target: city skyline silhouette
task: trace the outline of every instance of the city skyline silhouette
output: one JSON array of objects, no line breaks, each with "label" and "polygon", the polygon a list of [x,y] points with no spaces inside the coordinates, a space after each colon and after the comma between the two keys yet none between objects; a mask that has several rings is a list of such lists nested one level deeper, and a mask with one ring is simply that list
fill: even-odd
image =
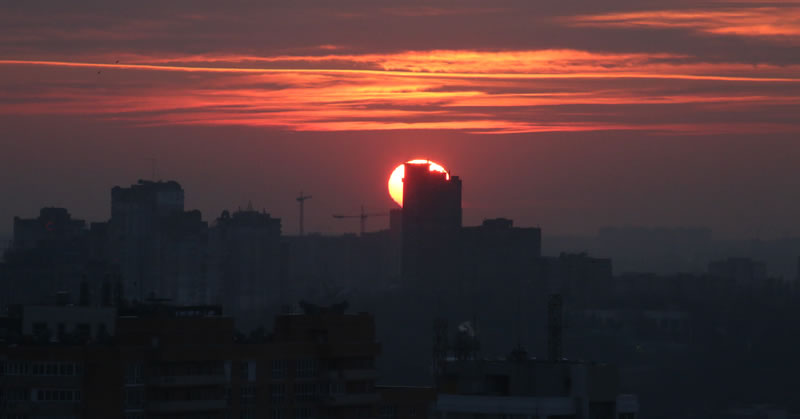
[{"label": "city skyline silhouette", "polygon": [[793,0],[626,0],[553,2],[524,0],[240,1],[189,0],[121,2],[0,2],[0,419],[378,419],[797,419],[799,411],[800,294],[800,3]]}]

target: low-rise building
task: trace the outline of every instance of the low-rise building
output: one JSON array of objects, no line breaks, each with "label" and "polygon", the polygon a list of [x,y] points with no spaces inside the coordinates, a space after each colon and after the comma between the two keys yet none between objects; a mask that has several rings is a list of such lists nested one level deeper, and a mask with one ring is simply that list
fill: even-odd
[{"label": "low-rise building", "polygon": [[[4,417],[117,418],[277,418],[374,418],[393,407],[398,414],[390,417],[427,417],[433,397],[432,389],[376,388],[375,383],[379,376],[374,363],[382,348],[375,338],[374,318],[366,313],[348,314],[346,303],[329,307],[302,304],[304,313],[277,315],[272,335],[254,334],[246,338],[236,332],[233,319],[223,315],[219,306],[172,307],[161,305],[144,305],[121,310],[108,327],[109,339],[84,341],[32,339],[38,323],[48,328],[60,321],[80,325],[86,321],[83,311],[113,309],[81,307],[25,308],[21,326],[21,339],[5,341],[0,348],[0,404]],[[94,325],[107,317],[104,311],[88,324]],[[83,310],[60,317],[58,310]]]},{"label": "low-rise building", "polygon": [[445,363],[435,410],[436,417],[444,419],[502,418],[587,419],[634,419],[638,412],[638,399],[632,395],[619,394],[619,373],[613,365],[565,361],[546,361],[530,358],[523,350],[516,350],[506,359],[493,360],[483,359],[471,359],[451,360]]}]

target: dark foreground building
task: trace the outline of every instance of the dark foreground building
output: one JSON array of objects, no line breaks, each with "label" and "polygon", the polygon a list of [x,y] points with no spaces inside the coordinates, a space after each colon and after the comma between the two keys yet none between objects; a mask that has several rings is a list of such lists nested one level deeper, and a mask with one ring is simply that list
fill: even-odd
[{"label": "dark foreground building", "polygon": [[[39,334],[28,333],[22,326],[27,319],[5,319],[3,335],[7,337],[0,350],[0,418],[129,418],[374,418],[381,412],[396,412],[398,417],[427,417],[434,398],[431,389],[376,387],[375,359],[381,348],[375,340],[374,318],[366,313],[344,314],[345,304],[328,308],[306,304],[305,313],[276,316],[273,335],[254,334],[247,337],[236,334],[232,318],[221,315],[221,310],[216,306],[174,307],[151,305],[120,312],[113,323],[101,328],[114,333],[98,334],[92,320],[108,322],[108,312],[98,312],[95,320],[84,310],[76,315],[87,334],[63,336],[45,332],[49,324],[38,324]],[[64,316],[77,307],[60,307]]]},{"label": "dark foreground building", "polygon": [[637,397],[619,393],[619,375],[616,367],[610,365],[567,361],[546,361],[528,357],[524,351],[517,351],[506,359],[494,360],[480,359],[454,360],[446,361],[435,409],[435,417],[445,419],[512,418],[587,419],[636,419],[638,411]]}]

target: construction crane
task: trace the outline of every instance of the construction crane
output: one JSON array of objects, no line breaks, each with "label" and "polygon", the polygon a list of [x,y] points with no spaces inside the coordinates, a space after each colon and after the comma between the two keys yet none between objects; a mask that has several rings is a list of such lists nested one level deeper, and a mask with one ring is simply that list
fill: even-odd
[{"label": "construction crane", "polygon": [[309,195],[307,196],[304,195],[302,189],[299,195],[296,199],[299,204],[299,235],[302,236],[304,235],[304,202],[313,197]]},{"label": "construction crane", "polygon": [[388,216],[388,213],[366,213],[363,204],[361,207],[361,213],[357,215],[344,215],[334,214],[333,217],[337,219],[356,218],[360,218],[360,235],[364,236],[365,230],[366,219],[370,217],[383,216]]}]

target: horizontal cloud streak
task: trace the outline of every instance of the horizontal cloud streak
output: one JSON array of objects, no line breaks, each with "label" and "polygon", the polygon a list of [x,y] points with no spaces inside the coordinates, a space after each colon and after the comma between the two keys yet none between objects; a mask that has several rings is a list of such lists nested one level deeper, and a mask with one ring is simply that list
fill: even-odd
[{"label": "horizontal cloud streak", "polygon": [[[338,131],[432,129],[484,133],[509,133],[559,131],[638,130],[690,133],[752,132],[764,129],[795,132],[800,129],[795,121],[770,115],[791,114],[800,104],[800,78],[789,76],[800,73],[798,66],[761,65],[757,67],[740,63],[704,62],[685,55],[605,53],[573,50],[501,51],[437,50],[381,54],[341,54],[257,56],[208,54],[150,57],[122,53],[118,64],[111,57],[93,57],[99,62],[0,60],[0,112],[5,114],[90,116],[125,121],[141,125],[244,125],[303,131]],[[759,111],[770,108],[770,114]]]},{"label": "horizontal cloud streak", "polygon": [[[660,61],[671,56],[656,54],[650,56],[643,54],[633,55],[593,54],[582,51],[545,51],[513,53],[501,53],[470,51],[434,51],[428,54],[413,52],[400,55],[350,55],[258,57],[240,56],[192,56],[184,58],[133,58],[134,64],[116,63],[30,60],[0,60],[0,65],[26,65],[68,67],[111,68],[137,70],[227,73],[317,73],[372,74],[415,77],[496,78],[533,79],[554,78],[636,78],[767,82],[798,82],[800,77],[788,77],[799,73],[800,66],[754,65],[739,63],[687,63]],[[307,67],[293,66],[281,67],[227,66],[223,65],[249,62],[284,63],[300,64],[310,62],[340,63],[339,67]]]},{"label": "horizontal cloud streak", "polygon": [[605,27],[644,28],[689,29],[700,33],[716,35],[729,35],[779,41],[800,42],[800,7],[753,7],[743,6],[734,8],[665,10],[656,10],[610,13],[572,17],[565,20],[575,25]]}]

